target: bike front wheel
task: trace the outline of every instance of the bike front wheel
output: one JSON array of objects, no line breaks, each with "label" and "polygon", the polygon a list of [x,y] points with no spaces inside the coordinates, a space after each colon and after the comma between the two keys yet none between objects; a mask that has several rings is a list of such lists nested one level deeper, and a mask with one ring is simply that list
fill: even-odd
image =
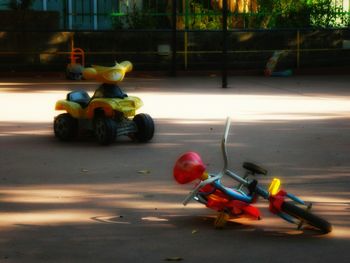
[{"label": "bike front wheel", "polygon": [[316,215],[315,215],[309,211],[302,208],[292,203],[288,202],[283,202],[282,206],[281,207],[282,211],[295,218],[296,218],[304,223],[312,226],[318,229],[324,233],[328,233],[332,231],[332,226],[329,222],[322,218]]}]

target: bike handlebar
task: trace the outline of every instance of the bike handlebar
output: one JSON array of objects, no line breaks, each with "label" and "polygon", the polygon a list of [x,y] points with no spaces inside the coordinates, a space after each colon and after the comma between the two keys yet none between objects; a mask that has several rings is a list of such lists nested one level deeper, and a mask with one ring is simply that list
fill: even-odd
[{"label": "bike handlebar", "polygon": [[223,174],[221,173],[217,175],[209,178],[205,180],[200,182],[186,197],[183,202],[184,207],[185,206],[191,201],[201,188],[207,185],[212,183],[217,180],[222,178]]},{"label": "bike handlebar", "polygon": [[[218,173],[218,174],[200,182],[186,197],[183,202],[183,205],[186,206],[196,195],[201,188],[207,185],[212,183],[217,180],[222,178],[225,173],[227,175],[236,181],[247,187],[248,186],[250,182],[247,180],[229,170],[228,169],[228,158],[226,145],[231,121],[230,117],[226,117],[226,121],[224,134],[222,138],[221,145],[222,155],[223,153],[224,166],[222,172]],[[256,191],[257,193],[266,199],[267,197],[268,199],[269,194],[266,190],[261,187],[257,186]]]},{"label": "bike handlebar", "polygon": [[225,129],[223,137],[221,142],[221,146],[223,157],[224,163],[223,172],[227,170],[228,164],[228,160],[226,144],[230,127],[230,121],[231,123],[230,117],[227,117],[226,120]]}]

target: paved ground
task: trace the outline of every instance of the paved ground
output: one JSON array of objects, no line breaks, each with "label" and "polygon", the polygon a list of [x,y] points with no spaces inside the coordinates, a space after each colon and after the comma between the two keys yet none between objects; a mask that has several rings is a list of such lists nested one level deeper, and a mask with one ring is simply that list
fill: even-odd
[{"label": "paved ground", "polygon": [[[69,82],[58,79],[0,79],[0,262],[164,262],[168,260],[181,260],[185,262],[281,262],[329,262],[335,259],[339,262],[350,262],[350,178],[350,76],[296,76],[289,78],[231,77],[229,89],[220,89],[220,79],[213,77],[165,79],[144,76],[144,78],[131,78],[122,83],[127,93],[141,97],[145,103],[143,110],[155,117],[156,133],[152,143],[136,144],[124,139],[108,147],[102,147],[89,138],[70,143],[59,142],[52,135],[53,104],[71,89],[84,88],[92,93],[97,83]],[[242,172],[241,163],[247,160],[257,162],[269,170],[268,179],[262,178],[263,184],[277,175],[288,190],[308,200],[314,201],[314,210],[335,225],[332,234],[324,235],[308,230],[300,231],[270,214],[264,202],[259,203],[264,219],[258,222],[241,219],[230,222],[224,230],[217,230],[212,227],[215,213],[193,202],[185,208],[180,204],[191,187],[177,185],[172,178],[172,166],[177,156],[188,150],[199,151],[211,172],[219,170],[222,164],[219,145],[225,116],[231,116],[233,121],[229,144],[230,164],[237,172]]]}]

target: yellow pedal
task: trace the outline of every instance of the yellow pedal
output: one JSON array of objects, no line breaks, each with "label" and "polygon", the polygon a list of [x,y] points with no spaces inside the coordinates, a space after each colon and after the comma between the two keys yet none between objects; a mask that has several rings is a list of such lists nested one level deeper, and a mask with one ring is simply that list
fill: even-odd
[{"label": "yellow pedal", "polygon": [[279,179],[278,178],[274,178],[271,183],[269,187],[269,193],[272,195],[276,195],[278,192],[280,188],[281,183]]},{"label": "yellow pedal", "polygon": [[214,222],[215,229],[216,228],[223,228],[226,224],[227,220],[228,222],[229,216],[226,212],[219,212],[219,213],[216,218]]}]

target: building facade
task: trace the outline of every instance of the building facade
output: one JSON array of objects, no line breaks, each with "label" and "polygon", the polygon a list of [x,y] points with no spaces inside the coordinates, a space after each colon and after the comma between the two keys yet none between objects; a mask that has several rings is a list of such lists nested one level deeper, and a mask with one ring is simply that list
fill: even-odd
[{"label": "building facade", "polygon": [[[57,11],[60,15],[60,26],[62,29],[75,30],[107,30],[112,28],[112,23],[110,17],[111,13],[116,12],[124,12],[130,6],[136,5],[138,8],[142,8],[142,0],[34,0],[31,9],[46,11]],[[0,0],[0,9],[8,9],[9,0]]]},{"label": "building facade", "polygon": [[[31,8],[35,10],[48,11],[55,11],[59,13],[60,21],[60,29],[65,30],[109,30],[113,28],[113,23],[112,14],[122,16],[134,9],[141,10],[152,10],[156,17],[163,16],[170,12],[169,8],[172,4],[172,0],[33,0]],[[231,12],[237,12],[241,13],[252,12],[257,12],[259,0],[228,0],[228,6]],[[188,13],[188,8],[192,2],[200,3],[208,8],[222,8],[222,0],[178,0],[177,2],[180,13],[185,17]],[[344,12],[349,12],[350,4],[350,0],[332,0],[335,5],[342,7]],[[0,0],[0,9],[8,9],[9,2],[21,2],[21,0]],[[199,15],[195,13],[193,16]],[[182,27],[178,26],[179,30]]]}]

